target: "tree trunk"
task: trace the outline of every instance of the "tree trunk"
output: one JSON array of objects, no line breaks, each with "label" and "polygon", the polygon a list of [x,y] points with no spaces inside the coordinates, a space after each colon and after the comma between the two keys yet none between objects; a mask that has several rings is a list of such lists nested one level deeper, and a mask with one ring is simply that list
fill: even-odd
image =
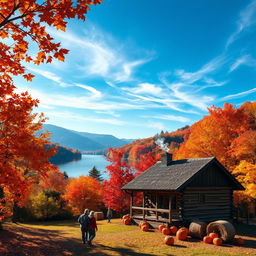
[{"label": "tree trunk", "polygon": [[[3,199],[4,195],[3,189],[0,187],[0,199]],[[0,230],[4,229],[3,228],[1,220],[0,223]]]}]

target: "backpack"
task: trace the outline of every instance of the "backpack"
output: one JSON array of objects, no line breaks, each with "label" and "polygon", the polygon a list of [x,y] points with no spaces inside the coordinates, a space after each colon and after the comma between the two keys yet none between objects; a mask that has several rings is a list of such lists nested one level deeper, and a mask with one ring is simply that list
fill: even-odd
[{"label": "backpack", "polygon": [[87,228],[89,223],[89,219],[88,215],[83,214],[83,215],[80,216],[78,220],[78,221],[82,227],[83,228]]}]

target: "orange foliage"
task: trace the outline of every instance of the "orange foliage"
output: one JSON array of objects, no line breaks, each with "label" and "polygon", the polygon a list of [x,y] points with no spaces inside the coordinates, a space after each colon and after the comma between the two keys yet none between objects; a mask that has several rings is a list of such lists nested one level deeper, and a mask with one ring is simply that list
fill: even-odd
[{"label": "orange foliage", "polygon": [[45,120],[43,115],[32,114],[33,107],[37,106],[38,102],[37,100],[33,100],[27,93],[23,93],[20,95],[16,94],[9,95],[1,95],[0,102],[0,124],[1,122],[0,131],[0,189],[3,193],[0,196],[0,220],[11,213],[7,211],[7,205],[16,202],[20,205],[22,205],[23,201],[28,195],[31,184],[38,180],[41,175],[45,175],[51,168],[55,168],[48,160],[55,152],[54,148],[47,150],[45,149],[45,145],[49,143],[47,133],[42,134],[38,137],[36,137],[35,133],[42,128],[42,124]]},{"label": "orange foliage", "polygon": [[209,110],[209,115],[204,118],[190,127],[190,133],[188,137],[180,147],[176,154],[176,158],[180,159],[184,158],[205,157],[209,157],[213,156],[217,157],[219,161],[231,171],[244,186],[247,190],[244,192],[239,192],[235,193],[235,202],[237,203],[243,200],[250,200],[256,197],[256,171],[255,167],[256,161],[256,132],[255,127],[256,115],[256,103],[245,102],[240,108],[236,108],[230,104],[225,103],[224,108],[217,108],[213,106]]},{"label": "orange foliage", "polygon": [[71,207],[74,214],[80,214],[85,210],[83,209],[87,208],[91,210],[98,210],[99,207],[102,203],[102,187],[101,183],[97,180],[91,177],[87,176],[81,176],[78,178],[72,178],[66,188],[66,192],[63,196],[65,200],[67,200],[69,206]]},{"label": "orange foliage", "polygon": [[244,160],[242,160],[239,165],[236,166],[232,173],[237,176],[237,178],[246,189],[246,190],[242,192],[236,193],[234,198],[236,203],[240,201],[249,201],[256,198],[256,164],[253,164]]},{"label": "orange foliage", "polygon": [[[0,43],[0,146],[0,222],[7,216],[12,215],[7,206],[15,201],[20,205],[29,192],[30,185],[41,176],[45,176],[49,169],[54,168],[47,160],[54,154],[55,149],[46,150],[44,146],[48,143],[48,134],[43,134],[37,139],[34,133],[42,128],[42,123],[46,120],[42,115],[32,114],[33,107],[37,107],[38,100],[33,100],[27,92],[19,94],[14,92],[13,76],[22,75],[26,80],[31,81],[34,75],[25,72],[24,62],[38,64],[51,62],[54,58],[63,61],[69,50],[61,48],[61,44],[54,42],[54,39],[46,31],[45,24],[64,31],[67,23],[65,20],[75,18],[84,19],[90,5],[95,4],[99,4],[102,0],[92,0],[74,1],[70,0],[60,1],[18,0],[12,1],[0,0],[0,38],[2,39]],[[29,51],[29,47],[31,43],[36,44],[38,48],[32,55]]]},{"label": "orange foliage", "polygon": [[[18,0],[16,1],[5,1],[1,0],[0,19],[0,35],[1,39],[8,38],[12,41],[11,46],[3,41],[0,44],[0,73],[2,73],[0,80],[5,79],[12,79],[8,74],[17,75],[23,75],[24,78],[30,81],[34,76],[30,74],[24,74],[25,70],[22,62],[32,62],[38,65],[42,63],[51,63],[53,58],[64,61],[64,55],[68,53],[68,50],[61,48],[61,44],[54,42],[54,38],[51,37],[46,30],[45,24],[49,25],[61,30],[65,31],[68,19],[76,18],[85,20],[85,15],[89,9],[89,5],[101,3],[101,0],[91,0],[75,1],[71,0],[59,1]],[[29,54],[30,38],[38,47],[38,52],[34,55]]]},{"label": "orange foliage", "polygon": [[68,184],[68,179],[64,176],[65,175],[61,172],[56,168],[57,169],[52,169],[47,173],[47,177],[43,177],[40,181],[39,186],[43,188],[45,190],[51,190],[56,191],[62,193],[64,193],[66,188],[67,182]]},{"label": "orange foliage", "polygon": [[225,103],[224,108],[217,108],[213,106],[209,109],[209,116],[204,117],[203,119],[196,123],[191,126],[190,130],[190,134],[188,138],[181,146],[176,154],[176,158],[180,159],[185,158],[193,158],[208,157],[215,156],[224,166],[229,167],[235,164],[234,160],[229,153],[233,140],[237,138],[251,127],[249,123],[250,119],[248,115],[244,113],[242,109],[237,109],[230,104]]}]

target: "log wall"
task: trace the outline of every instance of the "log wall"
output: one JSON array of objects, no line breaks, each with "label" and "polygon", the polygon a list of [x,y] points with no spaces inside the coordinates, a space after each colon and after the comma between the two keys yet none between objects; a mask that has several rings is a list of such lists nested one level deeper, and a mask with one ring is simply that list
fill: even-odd
[{"label": "log wall", "polygon": [[190,221],[194,220],[209,221],[222,220],[220,219],[227,220],[232,220],[232,190],[228,189],[220,188],[205,188],[203,189],[191,188],[184,190],[183,198],[183,219]]}]

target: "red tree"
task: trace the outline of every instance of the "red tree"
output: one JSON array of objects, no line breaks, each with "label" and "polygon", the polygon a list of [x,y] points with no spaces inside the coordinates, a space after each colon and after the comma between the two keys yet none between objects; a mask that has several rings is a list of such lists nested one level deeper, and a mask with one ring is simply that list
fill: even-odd
[{"label": "red tree", "polygon": [[156,155],[152,152],[151,152],[144,154],[140,156],[139,160],[135,167],[138,171],[138,175],[145,171],[150,167],[156,163],[158,159],[157,159]]},{"label": "red tree", "polygon": [[109,149],[107,160],[112,163],[106,167],[110,178],[109,180],[104,182],[104,186],[103,199],[106,206],[120,213],[129,209],[129,195],[124,191],[120,189],[129,182],[135,177],[135,170],[127,164],[126,160],[124,160],[124,155],[123,151],[116,149]]}]

